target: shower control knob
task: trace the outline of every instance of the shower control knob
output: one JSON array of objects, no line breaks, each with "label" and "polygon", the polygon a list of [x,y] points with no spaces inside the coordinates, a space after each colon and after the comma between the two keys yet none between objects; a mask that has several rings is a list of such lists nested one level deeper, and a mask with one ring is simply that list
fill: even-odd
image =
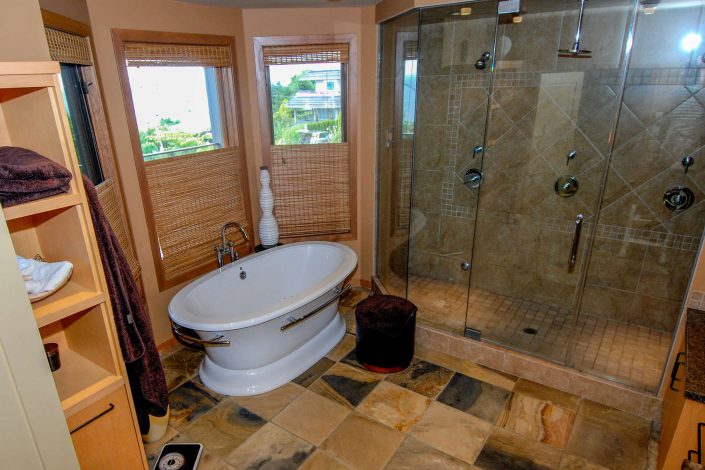
[{"label": "shower control knob", "polygon": [[666,207],[668,209],[675,212],[680,212],[689,208],[695,201],[695,199],[693,191],[686,187],[682,186],[675,186],[664,194],[663,200]]},{"label": "shower control knob", "polygon": [[482,54],[475,64],[475,68],[478,70],[483,70],[485,69],[487,65],[487,60],[488,62],[491,58],[491,54],[488,50],[482,53]]},{"label": "shower control knob", "polygon": [[695,162],[694,158],[691,156],[685,156],[681,161],[682,166],[685,168],[685,173],[687,173],[690,166],[692,166]]},{"label": "shower control knob", "polygon": [[466,261],[461,263],[461,269],[465,271],[469,271],[471,267],[471,265],[470,263]]}]

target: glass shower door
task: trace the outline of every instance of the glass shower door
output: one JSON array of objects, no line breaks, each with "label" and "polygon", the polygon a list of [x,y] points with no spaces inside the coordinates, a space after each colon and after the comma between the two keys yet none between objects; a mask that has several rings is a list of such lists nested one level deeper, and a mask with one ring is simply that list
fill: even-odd
[{"label": "glass shower door", "polygon": [[614,147],[580,309],[579,325],[586,325],[577,331],[574,354],[570,357],[573,367],[645,390],[656,391],[662,374],[705,225],[705,42],[705,1],[663,0],[640,5]]},{"label": "glass shower door", "polygon": [[[484,176],[479,195],[466,326],[470,334],[558,362],[564,363],[576,319],[575,304],[586,259],[585,252],[596,211],[617,114],[624,67],[624,52],[631,21],[633,0],[594,0],[586,2],[578,48],[575,44],[581,1],[523,0],[521,14],[500,16],[497,34],[491,104],[485,141],[486,151],[481,170]],[[559,49],[578,49],[582,51],[558,53]]]},{"label": "glass shower door", "polygon": [[462,335],[464,330],[472,252],[472,244],[480,179],[491,72],[491,53],[494,43],[497,13],[497,1],[485,1],[422,10],[420,16],[416,130],[414,147],[413,184],[410,217],[410,245],[408,271],[408,299],[419,307],[419,321]]},{"label": "glass shower door", "polygon": [[377,225],[377,263],[376,272],[380,281],[390,294],[406,298],[408,254],[409,209],[411,194],[411,178],[415,124],[417,67],[418,57],[418,12],[413,12],[384,23],[381,28],[381,58],[379,82],[379,114]]}]

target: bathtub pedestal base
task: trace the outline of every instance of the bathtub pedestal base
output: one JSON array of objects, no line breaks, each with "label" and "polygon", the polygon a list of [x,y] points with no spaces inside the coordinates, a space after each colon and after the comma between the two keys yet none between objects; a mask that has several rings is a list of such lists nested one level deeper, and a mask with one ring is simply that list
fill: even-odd
[{"label": "bathtub pedestal base", "polygon": [[218,393],[232,396],[247,396],[265,393],[285,384],[298,376],[316,363],[338,344],[344,335],[346,330],[345,323],[340,314],[336,313],[331,322],[315,336],[307,342],[286,356],[270,364],[259,368],[244,370],[233,370],[224,368],[216,364],[206,356],[200,366],[199,373],[202,382],[209,388]]}]

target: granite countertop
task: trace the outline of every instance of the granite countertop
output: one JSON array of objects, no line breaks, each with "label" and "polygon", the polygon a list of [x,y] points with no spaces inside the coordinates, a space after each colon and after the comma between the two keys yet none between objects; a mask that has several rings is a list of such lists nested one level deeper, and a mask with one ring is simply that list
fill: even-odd
[{"label": "granite countertop", "polygon": [[705,404],[705,311],[693,309],[688,309],[687,313],[686,328],[686,381],[684,394],[686,398],[700,402]]}]

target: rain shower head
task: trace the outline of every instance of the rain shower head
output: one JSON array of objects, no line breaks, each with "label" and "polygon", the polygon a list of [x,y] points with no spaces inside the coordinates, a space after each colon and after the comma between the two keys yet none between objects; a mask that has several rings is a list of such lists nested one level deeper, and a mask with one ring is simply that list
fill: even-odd
[{"label": "rain shower head", "polygon": [[573,49],[558,49],[558,57],[579,58],[592,58],[592,52],[593,51],[575,48]]},{"label": "rain shower head", "polygon": [[575,41],[572,48],[568,49],[558,49],[558,57],[581,58],[592,58],[592,51],[588,50],[582,49],[580,43],[582,32],[584,9],[586,0],[580,0],[580,6],[576,31]]}]

